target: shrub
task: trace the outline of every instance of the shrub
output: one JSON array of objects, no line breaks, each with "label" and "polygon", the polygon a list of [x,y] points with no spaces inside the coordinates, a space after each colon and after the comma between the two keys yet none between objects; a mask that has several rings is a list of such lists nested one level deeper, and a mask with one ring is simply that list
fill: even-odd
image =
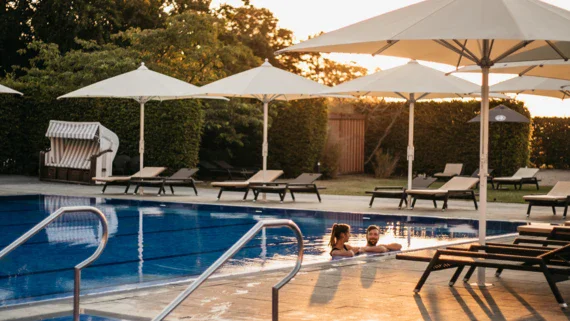
[{"label": "shrub", "polygon": [[381,148],[375,152],[373,163],[374,175],[377,178],[388,178],[392,176],[399,160],[399,156],[394,156],[384,152]]},{"label": "shrub", "polygon": [[278,104],[273,104],[272,108],[277,109],[277,115],[273,120],[272,124],[269,131],[269,163],[272,168],[281,168],[287,177],[294,177],[304,172],[313,172],[317,162],[325,144],[328,118],[326,100],[324,99],[313,99],[309,100],[302,100]]},{"label": "shrub", "polygon": [[[446,163],[464,163],[464,173],[469,174],[479,167],[479,123],[466,123],[480,112],[480,102],[455,100],[440,102],[432,101],[415,103],[415,149],[414,172],[423,172],[430,174],[443,170]],[[367,100],[362,100],[356,103],[356,111],[366,116],[365,154],[368,159],[379,140],[385,133],[389,125],[396,116],[396,121],[381,144],[383,150],[393,155],[406,155],[408,135],[408,107],[403,103]],[[529,142],[531,129],[529,124],[513,123],[492,123],[490,127],[490,167],[502,175],[511,175],[519,168],[529,164]],[[522,102],[500,101],[491,101],[491,108],[503,104],[528,117],[531,116]],[[407,159],[399,158],[395,173],[405,175],[407,171]],[[366,170],[373,172],[373,167],[369,163]]]},{"label": "shrub", "polygon": [[325,179],[333,179],[337,177],[339,173],[340,169],[340,162],[342,149],[340,148],[342,147],[337,137],[332,135],[328,135],[325,145],[321,154],[320,161],[320,171]]},{"label": "shrub", "polygon": [[533,120],[533,129],[531,162],[538,167],[549,168],[566,169],[570,168],[570,164],[568,161],[570,158],[570,146],[568,142],[570,141],[570,118],[546,117],[535,117]]}]

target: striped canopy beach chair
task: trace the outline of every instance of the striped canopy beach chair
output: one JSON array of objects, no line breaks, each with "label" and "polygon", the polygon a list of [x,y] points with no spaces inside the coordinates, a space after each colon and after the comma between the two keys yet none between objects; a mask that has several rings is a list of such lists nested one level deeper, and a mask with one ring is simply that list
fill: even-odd
[{"label": "striped canopy beach chair", "polygon": [[117,135],[97,122],[68,122],[51,120],[46,135],[50,140],[51,146],[50,150],[40,152],[40,180],[47,180],[86,183],[92,183],[92,177],[106,177],[112,175],[112,164],[119,146],[119,140]]}]

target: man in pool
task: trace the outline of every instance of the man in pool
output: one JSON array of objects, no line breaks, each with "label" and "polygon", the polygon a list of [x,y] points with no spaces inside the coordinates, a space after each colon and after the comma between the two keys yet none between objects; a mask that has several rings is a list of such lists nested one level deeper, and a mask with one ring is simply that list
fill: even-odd
[{"label": "man in pool", "polygon": [[382,253],[392,251],[397,251],[401,250],[401,245],[397,243],[383,244],[378,244],[379,238],[379,227],[375,225],[370,225],[367,229],[366,237],[367,241],[367,245],[361,248],[359,252],[376,253]]}]

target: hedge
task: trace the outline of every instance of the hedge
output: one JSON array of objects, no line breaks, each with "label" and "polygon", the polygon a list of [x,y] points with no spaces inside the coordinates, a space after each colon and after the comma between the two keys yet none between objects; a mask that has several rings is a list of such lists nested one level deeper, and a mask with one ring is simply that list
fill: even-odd
[{"label": "hedge", "polygon": [[269,131],[269,155],[268,160],[270,168],[278,168],[282,169],[287,177],[294,177],[304,172],[314,172],[315,168],[325,144],[327,131],[327,122],[328,118],[327,109],[327,101],[324,99],[310,99],[272,105],[277,110],[277,115],[273,120],[272,125]]},{"label": "hedge", "polygon": [[[79,121],[97,121],[117,134],[120,141],[118,155],[125,154],[133,157],[138,155],[139,133],[139,104],[134,101],[119,99],[79,99],[55,100],[62,92],[51,92],[45,88],[18,87],[26,93],[24,97],[0,96],[0,140],[2,144],[0,151],[0,173],[33,175],[37,173],[39,151],[49,148],[49,140],[44,136],[50,120]],[[165,166],[173,169],[195,166],[197,162],[203,121],[201,103],[196,100],[183,100],[179,101],[157,102],[147,103],[145,107],[145,166]]]},{"label": "hedge", "polygon": [[533,133],[532,144],[531,161],[535,166],[545,168],[570,169],[570,118],[546,117],[535,117],[533,120]]},{"label": "hedge", "polygon": [[[416,103],[415,110],[415,149],[414,172],[431,174],[443,170],[446,163],[464,163],[464,174],[470,174],[479,167],[479,123],[466,123],[480,112],[480,102],[455,100],[442,102],[433,101]],[[368,158],[378,141],[384,134],[390,123],[395,119],[395,123],[381,145],[383,150],[399,158],[396,173],[404,176],[407,172],[407,163],[406,154],[408,135],[408,124],[409,108],[402,103],[379,101],[362,100],[356,103],[356,110],[366,116],[365,154]],[[529,140],[531,129],[529,124],[511,123],[491,123],[490,128],[490,161],[489,168],[495,169],[495,174],[506,175],[512,174],[519,168],[529,164]],[[530,114],[522,102],[492,101],[491,108],[503,104],[525,115],[530,118]],[[367,170],[372,172],[371,164],[367,164]]]}]

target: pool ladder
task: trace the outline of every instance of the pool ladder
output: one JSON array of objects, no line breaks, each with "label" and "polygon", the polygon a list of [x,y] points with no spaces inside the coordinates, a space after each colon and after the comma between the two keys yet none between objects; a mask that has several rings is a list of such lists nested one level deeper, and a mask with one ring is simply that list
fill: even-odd
[{"label": "pool ladder", "polygon": [[96,215],[102,223],[102,234],[99,245],[94,253],[88,258],[74,267],[74,282],[73,305],[73,321],[79,321],[80,313],[79,305],[80,303],[80,293],[81,273],[82,269],[88,266],[100,256],[106,245],[108,240],[108,224],[105,215],[97,208],[89,206],[72,206],[70,207],[63,207],[57,210],[20,237],[5,248],[0,253],[0,259],[21,245],[63,214],[71,212],[90,212]]},{"label": "pool ladder", "polygon": [[180,294],[158,315],[152,321],[163,320],[191,294],[199,287],[217,270],[227,261],[230,259],[261,230],[265,228],[288,227],[294,232],[298,242],[298,249],[297,260],[293,270],[283,279],[272,287],[272,321],[278,321],[278,291],[285,285],[297,274],[301,267],[303,256],[304,246],[302,234],[298,226],[292,220],[280,219],[261,220],[252,228],[227,251],[204,272],[189,286]]}]

